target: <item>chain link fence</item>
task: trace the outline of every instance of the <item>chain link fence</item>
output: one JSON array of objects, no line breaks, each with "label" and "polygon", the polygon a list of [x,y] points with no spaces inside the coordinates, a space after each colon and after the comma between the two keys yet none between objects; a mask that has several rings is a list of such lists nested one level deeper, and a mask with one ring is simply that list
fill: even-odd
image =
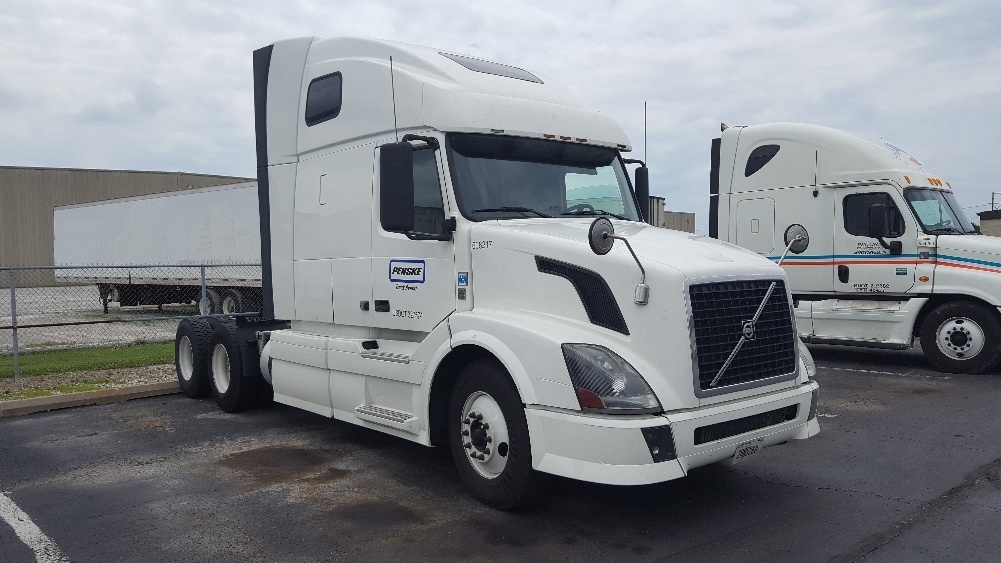
[{"label": "chain link fence", "polygon": [[0,355],[14,356],[15,377],[19,377],[18,360],[20,355],[38,351],[172,341],[179,321],[187,316],[252,314],[260,311],[262,306],[260,264],[222,265],[70,266],[19,268],[0,268]]}]

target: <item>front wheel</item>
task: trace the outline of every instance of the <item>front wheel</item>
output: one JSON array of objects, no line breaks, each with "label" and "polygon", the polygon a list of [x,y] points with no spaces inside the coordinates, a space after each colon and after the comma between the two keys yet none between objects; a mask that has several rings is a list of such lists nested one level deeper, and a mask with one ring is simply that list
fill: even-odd
[{"label": "front wheel", "polygon": [[540,476],[532,469],[530,440],[524,409],[517,390],[503,368],[492,360],[475,360],[466,366],[460,374],[452,391],[448,412],[449,441],[453,458],[463,483],[473,496],[488,506],[501,510],[511,510],[525,506],[534,501]]},{"label": "front wheel", "polygon": [[991,369],[1001,358],[1001,321],[997,312],[982,304],[969,301],[953,301],[938,306],[922,322],[920,338],[922,349],[929,361],[942,371],[953,373],[970,374],[979,374]]}]

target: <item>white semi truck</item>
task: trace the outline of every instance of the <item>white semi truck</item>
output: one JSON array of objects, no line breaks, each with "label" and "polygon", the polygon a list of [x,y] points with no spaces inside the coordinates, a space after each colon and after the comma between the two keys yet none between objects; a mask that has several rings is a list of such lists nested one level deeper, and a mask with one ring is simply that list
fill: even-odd
[{"label": "white semi truck", "polygon": [[[67,283],[97,284],[106,314],[110,300],[124,306],[199,303],[202,314],[259,311],[261,299],[260,256],[260,226],[256,181],[56,207],[53,212],[54,237],[53,242],[55,266],[117,266],[56,269],[56,281]],[[203,273],[199,265],[208,265]]]},{"label": "white semi truck", "polygon": [[1001,239],[979,235],[961,209],[949,183],[927,170],[918,159],[891,143],[866,139],[843,131],[806,124],[778,123],[754,126],[723,128],[721,137],[713,141],[710,206],[710,236],[737,244],[776,261],[789,243],[792,251],[783,263],[791,285],[800,335],[806,342],[897,349],[909,349],[916,337],[929,361],[944,372],[981,373],[993,368],[1001,357]]},{"label": "white semi truck", "polygon": [[300,38],[277,42],[254,53],[256,125],[265,303],[264,320],[182,321],[176,338],[178,379],[191,397],[210,392],[224,411],[237,411],[272,393],[275,401],[423,444],[449,447],[465,485],[475,497],[495,508],[510,509],[530,502],[543,473],[608,484],[647,484],[679,478],[695,467],[752,454],[760,448],[817,434],[818,385],[809,378],[813,362],[799,342],[785,273],[772,262],[731,244],[645,225],[635,202],[645,200],[645,167],[638,170],[637,196],[626,172],[628,138],[613,120],[582,105],[569,91],[544,75],[447,51],[376,40]]}]

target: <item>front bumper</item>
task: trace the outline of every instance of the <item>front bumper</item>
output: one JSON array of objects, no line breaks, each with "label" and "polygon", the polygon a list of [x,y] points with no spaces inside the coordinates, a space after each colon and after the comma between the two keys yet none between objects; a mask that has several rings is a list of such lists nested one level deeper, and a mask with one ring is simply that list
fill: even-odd
[{"label": "front bumper", "polygon": [[[529,406],[526,411],[532,445],[533,467],[539,471],[591,482],[622,485],[650,484],[683,477],[690,469],[733,457],[738,445],[753,439],[763,447],[795,439],[807,439],[820,431],[817,418],[809,419],[812,400],[819,386],[812,381],[793,388],[731,403],[723,403],[697,409],[656,416],[589,415]],[[649,437],[650,429],[669,426],[675,449],[675,459],[655,462]],[[741,421],[767,420],[769,413],[790,412],[790,418],[767,426],[717,439],[706,427],[728,434],[740,430]]]}]

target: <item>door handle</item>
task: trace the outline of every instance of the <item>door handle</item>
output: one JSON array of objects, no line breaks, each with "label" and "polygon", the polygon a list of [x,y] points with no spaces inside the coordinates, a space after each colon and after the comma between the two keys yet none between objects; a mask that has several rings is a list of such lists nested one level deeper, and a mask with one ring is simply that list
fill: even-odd
[{"label": "door handle", "polygon": [[848,283],[849,279],[849,267],[846,265],[838,265],[838,278],[841,283]]},{"label": "door handle", "polygon": [[390,312],[390,304],[388,300],[375,300],[374,305],[375,312]]}]

